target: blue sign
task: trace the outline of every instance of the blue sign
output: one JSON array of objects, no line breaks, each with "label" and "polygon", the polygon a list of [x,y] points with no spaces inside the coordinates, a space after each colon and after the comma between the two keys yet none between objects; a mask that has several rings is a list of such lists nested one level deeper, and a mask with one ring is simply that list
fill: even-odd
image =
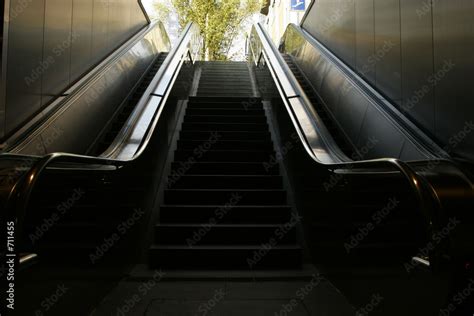
[{"label": "blue sign", "polygon": [[291,10],[298,11],[304,11],[305,9],[305,0],[291,0]]}]

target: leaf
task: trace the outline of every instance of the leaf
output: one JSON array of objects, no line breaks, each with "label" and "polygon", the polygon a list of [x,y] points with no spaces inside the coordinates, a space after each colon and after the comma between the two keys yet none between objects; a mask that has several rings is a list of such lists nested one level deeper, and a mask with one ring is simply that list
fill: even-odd
[{"label": "leaf", "polygon": [[172,3],[178,15],[180,25],[183,27],[189,22],[195,22],[200,28],[204,41],[203,58],[210,60],[226,60],[230,57],[229,52],[233,42],[238,34],[242,31],[242,26],[247,19],[259,11],[262,6],[261,0],[172,0]]}]

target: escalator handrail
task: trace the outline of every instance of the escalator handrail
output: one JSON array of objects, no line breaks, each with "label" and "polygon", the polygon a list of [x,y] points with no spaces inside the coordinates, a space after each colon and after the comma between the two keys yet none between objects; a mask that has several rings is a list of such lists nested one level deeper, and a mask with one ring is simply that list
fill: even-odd
[{"label": "escalator handrail", "polygon": [[[133,112],[124,127],[119,133],[116,138],[105,152],[101,156],[111,159],[119,159],[124,156],[120,154],[124,149],[123,145],[132,134],[134,130],[133,126],[137,126],[142,115],[153,97],[164,97],[170,88],[170,73],[176,74],[176,69],[181,68],[182,61],[188,56],[191,61],[197,60],[196,53],[200,48],[190,47],[196,42],[195,35],[200,33],[197,24],[190,23],[185,29],[176,46],[170,52],[163,62],[163,63],[140,99],[136,107],[137,110]],[[147,137],[150,138],[152,133],[147,132]],[[155,127],[150,125],[148,129]],[[161,107],[157,107],[159,112]],[[176,58],[180,56],[182,58]]]},{"label": "escalator handrail", "polygon": [[152,23],[151,22],[151,19],[144,5],[142,0],[137,0],[138,4],[140,7],[146,19],[148,24]]},{"label": "escalator handrail", "polygon": [[[437,220],[441,214],[442,207],[440,199],[432,185],[423,176],[418,174],[415,170],[406,163],[396,158],[385,158],[355,161],[350,160],[339,163],[325,163],[318,159],[307,140],[292,108],[289,99],[306,95],[296,79],[292,78],[291,71],[274,45],[271,41],[263,26],[259,22],[252,28],[256,31],[251,33],[251,37],[256,34],[261,44],[262,51],[258,53],[254,51],[251,45],[252,41],[251,38],[249,41],[254,60],[257,66],[263,55],[267,63],[271,74],[277,86],[281,96],[292,122],[307,153],[317,164],[325,166],[329,171],[344,170],[365,169],[374,170],[378,167],[382,167],[386,166],[401,173],[409,184],[412,191],[417,198],[428,228],[428,232],[433,229],[433,226],[439,226]],[[306,98],[300,98],[306,108],[311,107]],[[450,160],[440,159],[435,162],[442,163],[447,163],[452,164]],[[279,78],[280,73],[288,76],[285,78]],[[282,81],[286,83],[282,85]]]},{"label": "escalator handrail", "polygon": [[[161,112],[157,112],[148,132],[136,153],[132,158],[125,160],[112,159],[67,153],[52,153],[39,158],[36,162],[34,162],[28,172],[17,180],[10,190],[6,203],[6,217],[16,222],[15,234],[21,236],[28,205],[34,188],[42,173],[54,162],[94,165],[99,165],[112,168],[118,170],[140,158],[147,147],[154,130],[159,120]],[[166,68],[165,62],[172,63],[174,58],[186,58],[189,54],[179,55],[182,50],[182,46],[188,46],[189,41],[180,41],[178,45],[170,51],[168,57],[165,61],[162,66]],[[184,28],[182,38],[186,37],[190,41],[192,38],[188,36],[188,32],[199,32],[197,25],[190,23]],[[168,74],[163,76],[163,80],[167,80],[170,85],[180,69],[168,69]],[[12,156],[18,158],[23,156],[12,154],[1,154],[2,159],[10,159]],[[162,101],[160,108],[162,107],[167,98],[165,97]],[[181,67],[182,63],[175,63],[177,67]]]}]

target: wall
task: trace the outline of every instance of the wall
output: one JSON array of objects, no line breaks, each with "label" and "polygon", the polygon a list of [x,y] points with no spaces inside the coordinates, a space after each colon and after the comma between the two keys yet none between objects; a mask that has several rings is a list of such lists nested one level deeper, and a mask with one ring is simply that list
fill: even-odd
[{"label": "wall", "polygon": [[10,0],[6,2],[9,24],[4,34],[7,39],[7,66],[2,75],[2,92],[0,110],[0,140],[8,135],[41,110],[50,102],[59,96],[69,86],[126,40],[148,23],[137,1],[132,0]]},{"label": "wall", "polygon": [[[297,11],[291,10],[291,0],[272,0],[270,4],[267,18],[265,22],[266,28],[270,35],[274,43],[278,45],[280,40],[283,35],[288,24],[292,23],[295,24],[299,24],[302,19],[304,15],[306,10],[302,11]],[[310,0],[305,0],[305,9],[307,9],[310,3]]]},{"label": "wall", "polygon": [[414,122],[446,148],[452,154],[474,159],[474,108],[471,103],[474,99],[474,90],[471,86],[474,67],[471,56],[474,49],[474,1],[467,0],[314,0],[314,4],[301,26],[315,37],[348,65],[355,70],[410,117]]}]

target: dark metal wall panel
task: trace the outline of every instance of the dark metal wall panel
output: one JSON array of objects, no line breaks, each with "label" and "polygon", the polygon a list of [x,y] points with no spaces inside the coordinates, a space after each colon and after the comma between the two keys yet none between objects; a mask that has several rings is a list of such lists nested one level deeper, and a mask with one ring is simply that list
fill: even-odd
[{"label": "dark metal wall panel", "polygon": [[434,43],[435,57],[435,72],[432,80],[435,87],[435,121],[436,135],[449,146],[449,150],[474,159],[474,133],[473,126],[469,127],[474,120],[474,93],[472,76],[474,72],[473,54],[474,48],[474,21],[473,16],[474,4],[472,0],[461,0],[457,1],[443,0],[438,0],[433,8]]},{"label": "dark metal wall panel", "polygon": [[126,29],[128,29],[129,18],[129,11],[125,12],[125,4],[128,0],[109,0],[108,30],[107,41],[109,47],[113,47],[117,45],[122,42],[125,38],[126,33]]},{"label": "dark metal wall panel", "polygon": [[18,125],[40,109],[41,101],[41,78],[43,42],[43,28],[38,26],[44,24],[44,18],[45,0],[39,0],[31,2],[24,8],[22,0],[12,0],[10,4],[10,21],[8,39],[8,64],[7,69],[6,92],[5,121],[5,133],[9,132],[18,126]]},{"label": "dark metal wall panel", "polygon": [[107,43],[108,25],[109,7],[108,0],[94,0],[93,24],[92,25],[92,54],[93,62],[96,63],[101,60],[105,53],[108,49]]},{"label": "dark metal wall panel", "polygon": [[434,92],[433,87],[429,84],[428,79],[433,72],[433,52],[432,29],[432,16],[431,7],[427,5],[425,0],[400,0],[401,12],[401,49],[402,71],[402,110],[417,121],[425,130],[434,131]]},{"label": "dark metal wall panel", "polygon": [[374,0],[360,0],[355,2],[356,7],[355,10],[355,30],[356,52],[356,69],[360,75],[367,79],[370,83],[375,84],[375,41],[374,18]]},{"label": "dark metal wall panel", "polygon": [[[474,2],[470,0],[451,1],[447,0],[428,1],[424,0],[359,0],[350,2],[355,3],[354,16],[355,66],[351,67],[400,108],[408,117],[429,134],[448,147],[449,151],[474,159],[474,134],[468,126],[469,120],[474,117],[474,109],[472,102],[474,95],[470,78],[474,72],[472,53],[474,49]],[[345,0],[315,0],[314,4],[301,26],[322,43],[347,64],[352,66],[352,38],[345,33],[350,31],[351,11],[344,6]],[[328,69],[322,69],[320,74],[313,74],[315,80],[314,84],[317,89],[321,86],[320,78],[325,76]],[[405,146],[404,152],[411,152],[410,146]],[[301,60],[302,65],[309,62]]]},{"label": "dark metal wall panel", "polygon": [[378,89],[382,91],[393,101],[398,104],[401,104],[401,54],[400,31],[400,7],[399,0],[374,0],[375,18],[375,49],[376,71],[376,85]]},{"label": "dark metal wall panel", "polygon": [[121,56],[101,73],[92,80],[85,83],[85,88],[68,97],[67,105],[59,110],[55,116],[49,117],[47,123],[39,131],[24,142],[22,148],[17,148],[17,153],[26,154],[38,153],[43,154],[54,152],[67,152],[85,154],[98,135],[102,131],[130,91],[130,87],[136,84],[139,79],[154,60],[158,52],[170,51],[170,43],[163,40],[155,42],[154,38],[162,38],[166,36],[158,26],[152,29],[126,53]]},{"label": "dark metal wall panel", "polygon": [[355,66],[355,0],[339,0],[337,1],[330,1],[336,6],[332,8],[333,15],[333,19],[339,19],[338,28],[335,34],[333,34],[334,43],[339,56],[340,56],[345,60],[347,64],[354,68]]},{"label": "dark metal wall panel", "polygon": [[43,61],[46,67],[43,73],[42,86],[42,105],[46,104],[59,95],[66,87],[70,81],[71,46],[72,34],[72,0],[46,0],[44,30],[43,53]]},{"label": "dark metal wall panel", "polygon": [[369,104],[368,99],[362,94],[354,88],[350,82],[345,81],[341,87],[341,94],[338,107],[338,112],[334,115],[349,140],[354,144],[358,144],[359,142],[360,133]]},{"label": "dark metal wall panel", "polygon": [[132,4],[130,12],[130,24],[129,28],[131,33],[135,32],[143,26],[146,22],[146,20],[141,9],[140,8],[136,3],[137,1],[132,0]]},{"label": "dark metal wall panel", "polygon": [[130,13],[132,5],[135,5],[135,3],[128,0],[122,0],[120,8],[121,8],[121,11],[119,15],[121,21],[120,26],[121,40],[122,42],[126,40],[133,33],[129,32],[130,28],[130,17],[131,19]]},{"label": "dark metal wall panel", "polygon": [[37,113],[89,69],[100,61],[134,34],[147,23],[142,11],[136,0],[37,0],[33,1],[11,0],[10,21],[8,39],[8,67],[6,75],[5,130],[0,137],[7,135],[16,129],[25,121]]},{"label": "dark metal wall panel", "polygon": [[368,87],[361,87],[348,74],[352,73],[346,65],[333,61],[334,55],[319,43],[314,41],[299,31],[297,27],[290,26],[285,33],[283,44],[279,47],[282,53],[292,55],[295,61],[317,92],[319,101],[325,105],[349,140],[364,154],[363,158],[368,159],[372,158],[391,157],[399,158],[402,154],[405,160],[418,160],[433,156],[418,143],[414,151],[410,133],[404,131],[400,124],[392,118],[386,110],[388,104],[383,96],[373,91],[374,95],[367,92]]},{"label": "dark metal wall panel", "polygon": [[43,30],[36,27],[39,24],[43,25],[44,19],[44,11],[45,1],[35,1],[26,6],[21,12],[16,8],[23,8],[21,0],[12,0],[10,4],[10,22],[8,38],[8,60],[6,90],[5,123],[5,132],[7,133],[34,113],[40,109],[41,103],[41,67],[43,47]]},{"label": "dark metal wall panel", "polygon": [[92,40],[92,34],[93,0],[73,0],[73,8],[72,31],[73,39],[71,45],[71,79],[73,80],[79,77],[84,71],[92,66],[91,58]]},{"label": "dark metal wall panel", "polygon": [[304,26],[311,34],[317,34],[317,38],[334,52],[338,56],[347,62],[351,66],[355,66],[355,2],[352,0],[315,0],[316,2],[313,7],[318,9],[310,11]]},{"label": "dark metal wall panel", "polygon": [[[394,125],[387,123],[387,120],[381,112],[373,106],[368,106],[358,139],[357,147],[358,149],[365,148],[371,148],[371,149],[364,158],[366,159],[388,157],[392,157],[399,158],[401,154],[403,146],[407,139]],[[415,154],[407,159],[414,160],[423,156],[417,151]],[[377,144],[372,148],[369,144]]]}]

